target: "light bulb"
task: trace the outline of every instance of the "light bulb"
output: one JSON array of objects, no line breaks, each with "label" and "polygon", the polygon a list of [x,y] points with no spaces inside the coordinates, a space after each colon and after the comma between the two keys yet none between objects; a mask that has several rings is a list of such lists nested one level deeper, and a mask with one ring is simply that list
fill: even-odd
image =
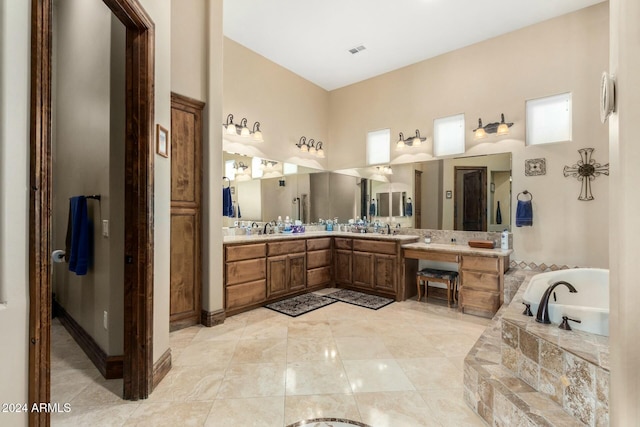
[{"label": "light bulb", "polygon": [[484,128],[479,128],[475,131],[474,135],[475,139],[482,139],[487,137],[486,130],[485,132]]},{"label": "light bulb", "polygon": [[413,145],[414,147],[421,146],[422,142],[420,138],[417,136],[413,138]]},{"label": "light bulb", "polygon": [[258,142],[263,142],[263,139],[261,131],[258,130],[253,133],[253,139]]},{"label": "light bulb", "polygon": [[237,135],[235,124],[231,123],[226,125],[226,133],[230,135]]},{"label": "light bulb", "polygon": [[320,149],[316,149],[316,153],[317,157],[322,158],[326,157],[325,156],[324,152],[322,148],[318,148]]}]

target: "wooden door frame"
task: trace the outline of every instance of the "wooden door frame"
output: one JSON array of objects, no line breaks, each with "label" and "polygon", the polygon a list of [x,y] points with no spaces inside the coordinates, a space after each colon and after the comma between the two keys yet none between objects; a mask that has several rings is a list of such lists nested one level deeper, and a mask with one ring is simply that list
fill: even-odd
[{"label": "wooden door frame", "polygon": [[[124,289],[124,355],[123,378],[124,398],[134,400],[146,398],[153,389],[153,225],[154,163],[154,23],[137,0],[102,0],[126,28],[126,116],[125,157],[125,256]],[[33,403],[50,402],[51,268],[50,254],[51,248],[52,167],[51,156],[52,104],[52,0],[31,0],[31,90],[30,125],[29,267],[29,377],[28,396],[30,407]],[[50,420],[48,412],[30,412],[29,425],[49,425]]]}]

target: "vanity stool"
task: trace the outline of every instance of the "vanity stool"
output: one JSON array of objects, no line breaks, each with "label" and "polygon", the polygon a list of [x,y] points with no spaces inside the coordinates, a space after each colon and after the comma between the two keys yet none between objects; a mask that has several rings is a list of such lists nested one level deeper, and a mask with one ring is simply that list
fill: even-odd
[{"label": "vanity stool", "polygon": [[424,282],[425,290],[425,302],[427,299],[428,289],[428,281],[443,283],[447,285],[447,299],[448,305],[450,308],[452,303],[457,303],[457,295],[458,273],[457,271],[444,270],[432,268],[425,268],[417,272],[417,288],[418,296],[417,300],[420,301],[422,297],[421,292],[421,286]]}]

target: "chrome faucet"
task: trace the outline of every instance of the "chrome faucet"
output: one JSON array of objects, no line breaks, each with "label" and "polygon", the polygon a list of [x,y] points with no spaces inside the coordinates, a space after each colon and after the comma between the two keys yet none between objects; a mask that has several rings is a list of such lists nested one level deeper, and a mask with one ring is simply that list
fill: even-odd
[{"label": "chrome faucet", "polygon": [[548,287],[544,293],[540,301],[537,312],[536,319],[537,322],[546,324],[550,324],[551,322],[549,318],[548,307],[550,297],[555,288],[560,285],[564,285],[568,288],[571,293],[576,293],[578,292],[573,285],[568,282],[564,281],[557,281]]},{"label": "chrome faucet", "polygon": [[391,228],[389,223],[386,224],[387,228],[387,234],[390,235],[391,233]]}]

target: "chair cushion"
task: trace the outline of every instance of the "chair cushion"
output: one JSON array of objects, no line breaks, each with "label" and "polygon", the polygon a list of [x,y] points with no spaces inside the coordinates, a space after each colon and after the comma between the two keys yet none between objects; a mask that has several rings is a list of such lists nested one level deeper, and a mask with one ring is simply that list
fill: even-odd
[{"label": "chair cushion", "polygon": [[445,279],[452,280],[458,276],[458,272],[454,271],[444,270],[432,268],[425,268],[417,272],[417,275]]}]

